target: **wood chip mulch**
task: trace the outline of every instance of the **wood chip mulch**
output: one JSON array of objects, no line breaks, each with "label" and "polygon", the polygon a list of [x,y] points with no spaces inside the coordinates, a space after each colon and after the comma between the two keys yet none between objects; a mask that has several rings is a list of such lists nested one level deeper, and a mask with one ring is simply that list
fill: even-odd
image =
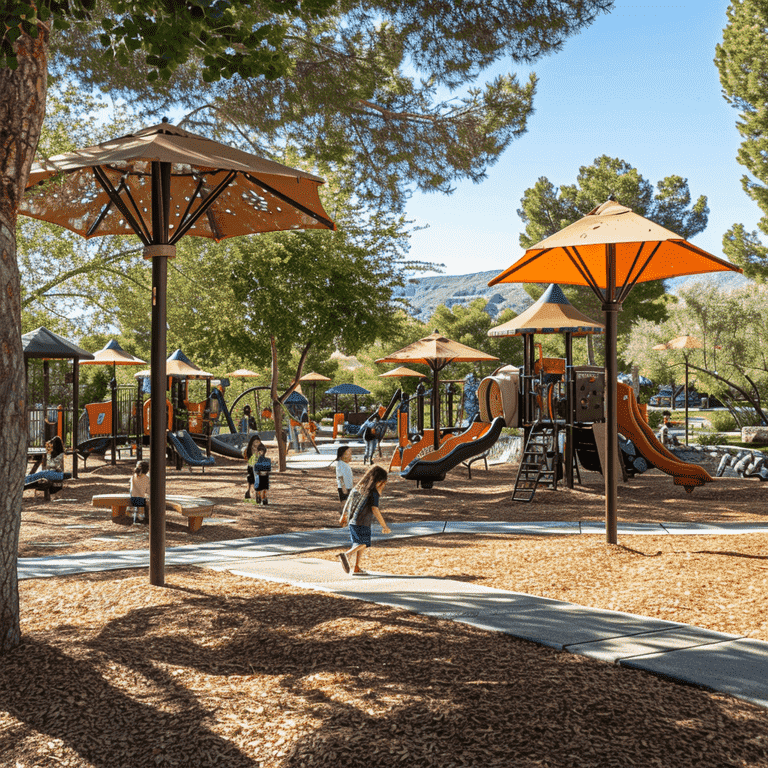
[{"label": "wood chip mulch", "polygon": [[[552,768],[768,766],[768,711],[728,697],[443,620],[226,573],[187,567],[168,569],[166,588],[148,586],[145,572],[119,571],[20,582],[23,644],[0,663],[0,767],[23,768],[58,766],[275,766],[548,766]],[[602,536],[443,536],[376,542],[367,559],[372,570],[433,575],[704,626],[768,641],[764,606],[768,573],[768,534],[720,536],[625,536],[617,548],[606,545]],[[339,515],[332,470],[291,471],[274,477],[268,509],[243,502],[242,464],[217,459],[217,466],[206,474],[169,471],[168,491],[215,498],[218,519],[206,520],[200,533],[188,534],[182,517],[167,514],[167,546],[332,526]],[[471,482],[458,470],[431,491],[417,491],[397,477],[388,484],[381,508],[388,522],[423,520],[602,520],[601,477],[585,477],[584,488],[538,492],[532,504],[511,503],[514,467],[475,468]],[[108,511],[90,508],[91,495],[127,489],[128,466],[92,465],[47,505],[31,495],[24,502],[20,556],[146,547],[146,528],[113,525]],[[656,471],[619,487],[619,519],[640,522],[766,522],[764,486],[753,480],[722,480],[688,494]],[[334,551],[311,555],[333,560]]]}]

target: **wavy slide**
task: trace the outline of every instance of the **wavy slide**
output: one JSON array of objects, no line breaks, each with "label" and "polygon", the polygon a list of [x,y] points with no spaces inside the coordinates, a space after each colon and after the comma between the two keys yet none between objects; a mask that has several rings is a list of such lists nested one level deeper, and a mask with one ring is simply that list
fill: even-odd
[{"label": "wavy slide", "polygon": [[673,477],[674,483],[683,486],[689,494],[695,488],[713,480],[707,471],[701,466],[680,461],[677,457],[662,445],[642,416],[636,402],[633,390],[629,385],[618,383],[617,401],[618,409],[618,429],[627,438],[632,441],[639,452],[650,464]]},{"label": "wavy slide", "polygon": [[498,439],[505,424],[503,417],[497,417],[490,423],[475,422],[466,430],[458,435],[448,437],[442,441],[438,450],[429,452],[412,460],[400,474],[404,479],[421,481],[422,487],[429,488],[436,481],[443,481],[446,473],[462,462],[491,448]]}]

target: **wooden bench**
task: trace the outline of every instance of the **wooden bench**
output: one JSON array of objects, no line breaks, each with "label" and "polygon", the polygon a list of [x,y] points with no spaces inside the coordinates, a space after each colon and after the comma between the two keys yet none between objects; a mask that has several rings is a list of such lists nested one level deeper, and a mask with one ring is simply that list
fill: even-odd
[{"label": "wooden bench", "polygon": [[[208,499],[181,495],[166,495],[166,509],[171,509],[188,518],[188,527],[190,532],[195,532],[201,529],[205,517],[211,517],[214,513],[214,502]],[[92,505],[96,507],[111,508],[113,519],[125,515],[130,503],[130,496],[126,494],[100,494],[92,497]]]}]

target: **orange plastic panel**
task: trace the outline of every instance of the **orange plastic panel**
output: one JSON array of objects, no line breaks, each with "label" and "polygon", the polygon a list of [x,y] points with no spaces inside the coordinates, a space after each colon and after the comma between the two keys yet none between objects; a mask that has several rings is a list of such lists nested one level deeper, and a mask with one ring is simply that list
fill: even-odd
[{"label": "orange plastic panel", "polygon": [[186,403],[186,406],[189,413],[189,431],[193,433],[203,434],[204,420],[204,413],[206,405],[206,401],[198,403]]},{"label": "orange plastic panel", "polygon": [[[144,434],[149,434],[151,426],[151,397],[144,404],[143,408],[144,414]],[[170,400],[166,398],[167,424],[167,429],[171,431],[173,420],[173,408]]]},{"label": "orange plastic panel", "polygon": [[89,430],[91,436],[107,435],[111,435],[112,431],[112,403],[110,401],[99,403],[92,403],[85,406],[89,419]]},{"label": "orange plastic panel", "polygon": [[334,415],[333,430],[333,438],[335,439],[343,427],[344,421],[344,413],[337,413]]}]

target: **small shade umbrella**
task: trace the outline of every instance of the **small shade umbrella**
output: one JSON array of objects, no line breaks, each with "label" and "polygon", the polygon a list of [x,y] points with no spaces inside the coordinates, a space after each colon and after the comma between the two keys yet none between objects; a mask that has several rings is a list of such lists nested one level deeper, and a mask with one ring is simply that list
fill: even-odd
[{"label": "small shade umbrella", "polygon": [[325,394],[330,394],[335,396],[335,411],[338,412],[338,395],[353,395],[355,403],[355,411],[358,412],[358,395],[370,395],[370,391],[359,385],[352,383],[343,383],[326,390]]},{"label": "small shade umbrella", "polygon": [[[698,338],[690,335],[684,335],[673,339],[665,343],[655,345],[652,349],[656,351],[683,350],[683,354],[685,363],[685,382],[684,387],[685,409],[685,444],[688,445],[688,433],[689,421],[688,410],[689,372],[688,367],[689,353],[685,350],[698,349],[703,349],[704,345]],[[673,387],[670,405],[670,409],[674,408],[674,387]]]},{"label": "small shade umbrella", "polygon": [[312,417],[315,421],[316,413],[315,401],[317,382],[327,382],[332,380],[330,378],[315,372],[311,372],[300,377],[301,382],[311,383],[312,387]]},{"label": "small shade umbrella", "polygon": [[382,377],[415,377],[426,378],[426,375],[405,366],[399,366],[399,367],[383,373],[378,376]]},{"label": "small shade umbrella", "polygon": [[94,360],[81,360],[80,365],[113,365],[113,377],[110,383],[112,407],[112,447],[111,464],[116,465],[116,435],[118,427],[117,410],[117,394],[116,365],[146,365],[145,361],[125,351],[116,340],[112,339],[100,350],[94,353]]},{"label": "small shade umbrella", "polygon": [[375,362],[380,363],[399,363],[403,362],[420,363],[428,366],[433,371],[433,390],[432,399],[434,443],[434,450],[439,449],[439,372],[450,363],[459,362],[473,362],[499,360],[498,358],[446,338],[437,331]]},{"label": "small shade umbrella", "polygon": [[[524,363],[526,380],[530,381],[534,368],[534,334],[565,334],[566,367],[571,368],[573,359],[572,342],[573,336],[583,336],[589,334],[599,334],[605,332],[605,327],[584,315],[570,303],[558,284],[550,284],[539,299],[521,314],[506,323],[489,329],[488,335],[494,337],[523,335],[524,341]],[[568,438],[566,442],[565,471],[567,487],[573,488],[573,428],[571,391],[568,387]],[[530,397],[525,397],[523,401],[525,408],[530,401]],[[526,418],[530,418],[530,414],[526,414]]]},{"label": "small shade umbrella", "polygon": [[238,369],[233,372],[225,375],[228,378],[249,378],[258,377],[261,375],[259,373],[252,371],[248,369]]},{"label": "small shade umbrella", "polygon": [[[66,154],[53,156],[31,167],[24,199],[18,205],[22,214],[61,225],[88,238],[108,234],[136,234],[144,246],[144,257],[152,262],[151,385],[154,391],[162,391],[166,353],[167,259],[175,257],[177,241],[186,234],[220,240],[231,236],[282,230],[336,228],[319,201],[318,188],[324,181],[317,176],[229,147],[164,122],[116,139]],[[151,419],[150,492],[153,499],[165,499],[165,460],[164,399],[153,398]],[[165,555],[165,505],[155,504],[150,517],[150,583],[163,586]]]},{"label": "small shade umbrella", "polygon": [[[520,259],[490,281],[489,285],[505,282],[548,283],[551,275],[556,274],[560,284],[587,285],[602,302],[605,315],[606,337],[606,430],[608,438],[612,443],[617,441],[617,314],[628,295],[636,283],[715,271],[742,271],[737,267],[691,244],[675,233],[637,214],[613,200],[608,200],[581,219],[528,249]],[[617,543],[617,470],[614,450],[606,451],[605,484],[606,508],[606,536],[608,543]]]}]

